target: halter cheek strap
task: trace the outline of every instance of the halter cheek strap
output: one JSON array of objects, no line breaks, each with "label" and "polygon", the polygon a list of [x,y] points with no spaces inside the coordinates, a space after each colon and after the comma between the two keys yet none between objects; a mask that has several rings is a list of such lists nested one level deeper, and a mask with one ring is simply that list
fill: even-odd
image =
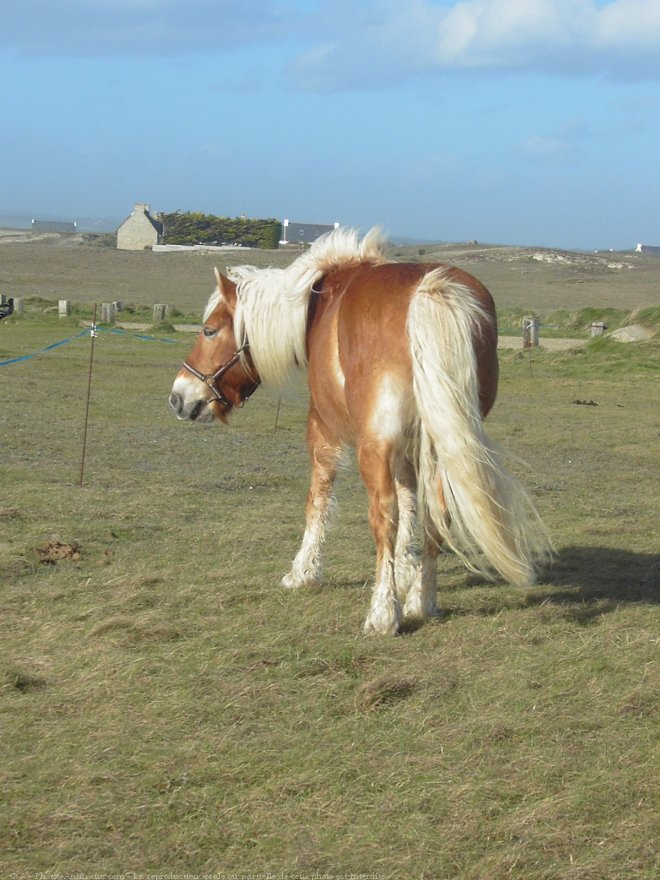
[{"label": "halter cheek strap", "polygon": [[249,350],[249,344],[246,340],[227,363],[221,365],[214,373],[203,374],[185,360],[182,366],[198,379],[206,384],[210,389],[213,394],[215,399],[225,407],[232,407],[236,405],[241,407],[256,390],[262,381],[258,378],[248,392],[241,399],[239,404],[235,404],[226,397],[218,386],[217,383],[220,378],[240,360],[240,356],[243,351]]}]

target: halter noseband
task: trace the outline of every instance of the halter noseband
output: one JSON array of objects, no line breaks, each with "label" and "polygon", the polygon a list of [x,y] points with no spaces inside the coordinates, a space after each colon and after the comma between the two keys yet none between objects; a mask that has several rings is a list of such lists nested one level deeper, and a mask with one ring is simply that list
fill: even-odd
[{"label": "halter noseband", "polygon": [[213,394],[215,399],[224,406],[229,407],[237,406],[242,407],[260,385],[262,379],[258,378],[250,389],[241,399],[239,404],[232,403],[222,392],[216,385],[217,380],[219,379],[241,359],[240,357],[242,352],[249,350],[249,344],[246,339],[229,361],[222,365],[214,373],[203,374],[184,360],[183,367],[198,379],[206,384],[210,389]]}]

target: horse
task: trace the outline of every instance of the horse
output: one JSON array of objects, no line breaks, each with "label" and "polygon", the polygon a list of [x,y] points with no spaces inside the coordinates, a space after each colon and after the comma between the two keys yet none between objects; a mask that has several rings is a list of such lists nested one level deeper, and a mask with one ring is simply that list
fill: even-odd
[{"label": "horse", "polygon": [[[516,586],[533,584],[538,568],[553,555],[551,543],[534,505],[519,481],[505,468],[499,450],[486,434],[483,422],[496,400],[498,375],[496,314],[492,296],[482,283],[462,269],[443,264],[393,262],[386,257],[384,235],[375,227],[361,239],[356,230],[340,227],[319,238],[286,268],[232,267],[225,276],[215,269],[216,285],[204,313],[203,327],[173,384],[169,402],[178,419],[200,422],[225,421],[233,410],[242,406],[263,382],[282,387],[294,368],[307,368],[309,391],[307,441],[311,470],[304,535],[283,587],[296,588],[322,584],[322,552],[339,461],[346,446],[355,447],[359,471],[368,493],[368,516],[376,550],[376,575],[364,633],[397,635],[407,618],[423,620],[437,616],[436,563],[443,544],[459,556],[467,568],[492,580],[498,575]],[[421,549],[416,539],[418,517],[423,525]]]}]

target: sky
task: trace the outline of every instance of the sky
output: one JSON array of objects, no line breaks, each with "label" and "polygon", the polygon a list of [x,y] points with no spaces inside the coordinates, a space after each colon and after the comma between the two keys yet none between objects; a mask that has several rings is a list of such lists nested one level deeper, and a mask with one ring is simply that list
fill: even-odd
[{"label": "sky", "polygon": [[154,211],[192,210],[227,216],[272,217],[310,223],[340,223],[364,230],[379,224],[390,236],[429,241],[466,241],[581,249],[634,247],[639,242],[660,246],[660,0],[23,0],[0,0],[0,213],[21,212],[40,218],[127,217],[135,202],[148,202]]}]

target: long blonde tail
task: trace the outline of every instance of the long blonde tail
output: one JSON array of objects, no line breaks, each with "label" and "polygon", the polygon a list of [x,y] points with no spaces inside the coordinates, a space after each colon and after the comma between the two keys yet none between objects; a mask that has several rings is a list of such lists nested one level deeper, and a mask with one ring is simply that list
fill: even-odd
[{"label": "long blonde tail", "polygon": [[468,288],[453,281],[443,268],[428,272],[412,297],[407,322],[412,357],[414,394],[419,415],[419,479],[422,502],[440,536],[470,569],[491,578],[494,570],[512,584],[527,585],[535,581],[536,565],[551,557],[552,548],[545,529],[531,500],[520,483],[505,469],[495,448],[485,432],[480,409],[474,338],[490,317]]}]

